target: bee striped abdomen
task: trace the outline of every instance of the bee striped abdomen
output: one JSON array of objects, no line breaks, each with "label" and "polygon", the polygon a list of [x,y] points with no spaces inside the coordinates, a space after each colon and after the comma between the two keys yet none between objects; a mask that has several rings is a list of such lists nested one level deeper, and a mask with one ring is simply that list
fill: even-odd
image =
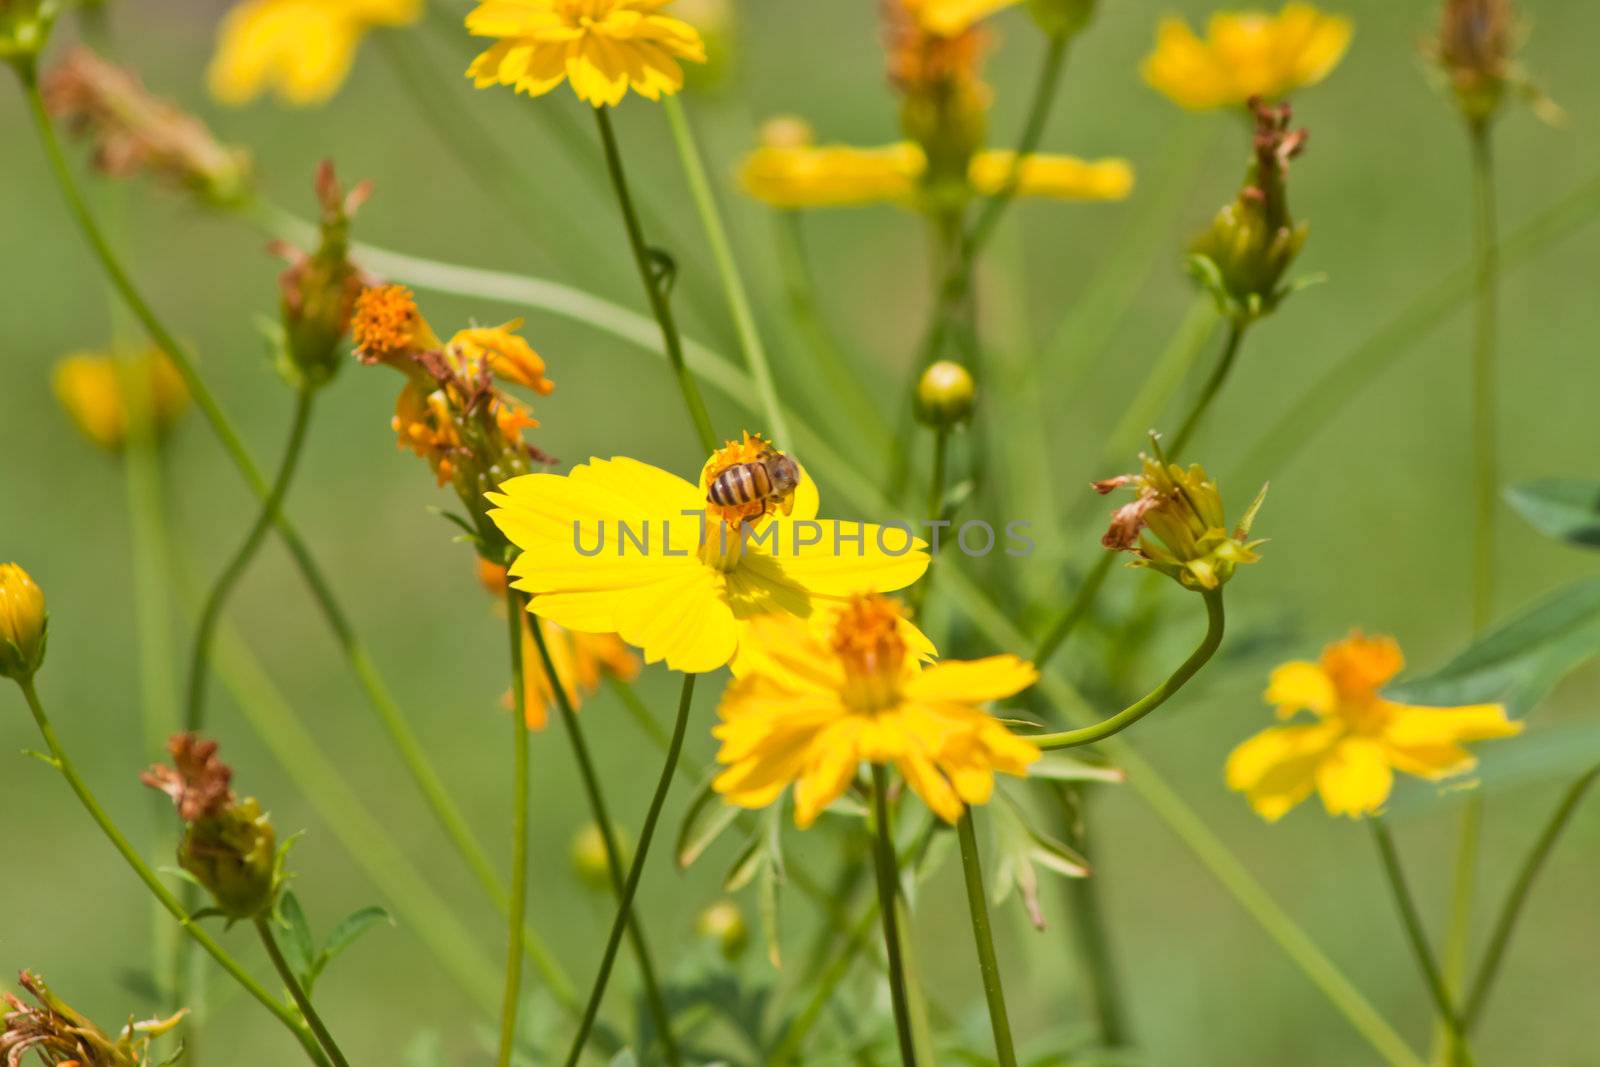
[{"label": "bee striped abdomen", "polygon": [[730,467],[720,473],[710,485],[708,496],[713,503],[725,507],[739,507],[765,500],[772,492],[773,487],[767,469],[760,463],[747,463]]}]

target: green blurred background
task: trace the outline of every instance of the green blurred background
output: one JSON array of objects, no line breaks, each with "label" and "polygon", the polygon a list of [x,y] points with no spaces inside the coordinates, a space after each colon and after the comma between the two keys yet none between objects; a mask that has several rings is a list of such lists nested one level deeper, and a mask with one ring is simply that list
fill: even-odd
[{"label": "green blurred background", "polygon": [[[1147,755],[1411,1042],[1425,1046],[1430,1012],[1361,827],[1324,817],[1314,802],[1269,828],[1221,784],[1226,752],[1270,719],[1258,696],[1273,661],[1308,655],[1355,625],[1398,635],[1416,666],[1436,665],[1468,638],[1469,496],[1465,313],[1406,349],[1290,453],[1247,458],[1262,429],[1423,290],[1470,256],[1467,140],[1418,53],[1436,4],[1345,0],[1357,37],[1340,69],[1294,102],[1313,139],[1293,178],[1293,206],[1313,229],[1299,272],[1328,275],[1259,329],[1193,454],[1224,475],[1236,507],[1268,477],[1267,559],[1231,588],[1233,653],[1134,737]],[[1164,10],[1203,17],[1206,3],[1110,3],[1074,50],[1045,147],[1133,160],[1140,187],[1123,205],[1020,204],[1010,215],[981,277],[981,303],[997,369],[985,395],[1013,440],[1041,555],[1026,571],[1030,631],[1072,591],[1052,563],[1077,573],[1094,560],[1101,505],[1086,500],[1088,478],[1117,473],[1102,464],[1106,436],[1195,299],[1179,267],[1182,244],[1238,186],[1245,133],[1231,116],[1185,114],[1140,83],[1136,70]],[[587,117],[565,89],[537,102],[467,87],[468,39],[432,23],[408,32],[431,66],[407,87],[371,40],[345,90],[324,108],[220,110],[204,98],[203,73],[223,3],[111,0],[114,54],[255,154],[266,198],[309,215],[312,166],[325,156],[378,189],[357,223],[361,239],[419,256],[540,275],[643,307],[602,179],[566,154],[543,117],[553,108],[588,133]],[[148,841],[158,808],[134,776],[152,757],[141,731],[130,526],[122,468],[77,437],[49,395],[52,361],[130,333],[53,188],[17,93],[0,93],[0,282],[4,291],[6,387],[0,391],[0,556],[25,563],[49,595],[53,642],[41,688],[69,748],[133,834]],[[325,396],[290,506],[435,760],[498,858],[509,846],[503,632],[449,527],[426,510],[451,503],[387,428],[398,378],[351,365]],[[1139,1043],[1152,1065],[1347,1067],[1380,1061],[1128,787],[1102,791],[1092,852]],[[0,969],[33,968],[107,1024],[154,1007],[127,984],[150,960],[150,902],[46,766],[17,753],[39,745],[19,699],[7,695],[0,730],[4,859]],[[754,287],[783,390],[802,398],[811,358],[784,313],[764,211],[733,192],[730,170],[761,116],[799,112],[827,139],[874,145],[896,138],[872,5],[861,0],[740,3],[732,84],[686,97]],[[84,178],[154,306],[202,353],[204,371],[261,461],[276,462],[290,407],[255,323],[275,313],[275,271],[260,232],[150,183]],[[236,596],[231,617],[339,770],[467,922],[488,965],[499,964],[503,933],[403,775],[296,574],[274,542]],[[1504,280],[1502,426],[1506,479],[1595,473],[1599,316],[1593,227],[1557,242]],[[440,328],[523,315],[559,389],[538,405],[537,444],[568,462],[624,452],[687,473],[701,461],[662,363],[602,332],[526,308],[423,293],[423,309]],[[1540,886],[1482,1030],[1481,1063],[1539,1067],[1600,1063],[1591,1011],[1600,995],[1592,872],[1600,854],[1600,811],[1580,814]],[[929,290],[924,232],[910,213],[874,208],[817,213],[805,225],[827,313],[887,412],[916,347]],[[1514,106],[1496,130],[1506,230],[1532,217],[1600,171],[1600,91],[1592,65],[1600,8],[1577,0],[1528,2],[1526,63],[1568,113],[1559,129]],[[395,1062],[419,1033],[437,1030],[455,1063],[477,1056],[493,1009],[450,980],[404,923],[361,942],[320,984],[319,1000],[357,1062]],[[1569,680],[1520,738],[1486,752],[1487,817],[1478,930],[1564,784],[1597,755],[1593,672]],[[579,985],[586,987],[610,910],[571,873],[568,843],[587,819],[563,737],[537,737],[531,916]],[[242,789],[263,798],[281,832],[307,830],[293,855],[297,889],[319,933],[386,890],[365,880],[219,686],[213,722]],[[617,114],[635,182],[668,218],[683,269],[678,301],[687,332],[738,358],[660,111],[633,98]],[[255,507],[199,418],[174,440],[166,471],[177,557],[189,574],[211,577],[247,527]],[[1049,931],[1035,934],[1014,902],[1001,911],[1001,950],[1020,1034],[1053,1033],[1082,1012],[1062,891],[1045,885]],[[923,889],[916,915],[930,990],[980,1038],[984,1019],[958,873],[948,862]],[[688,976],[711,966],[691,927],[733,855],[731,838],[687,875],[658,847],[641,899],[663,969]],[[1420,898],[1440,934],[1459,799],[1406,780],[1396,793],[1396,827]],[[584,711],[621,822],[635,831],[659,757],[607,695]],[[1593,561],[1543,539],[1506,513],[1498,563],[1504,612],[1593,569]],[[482,193],[472,174],[498,162],[451,152],[419,118],[407,91],[474,113],[517,166],[521,214]],[[1015,137],[1042,45],[1023,12],[995,20],[993,144]],[[251,1067],[294,1055],[265,1014],[217,983],[211,1059]],[[1146,687],[1194,640],[1197,604],[1161,592],[1162,631],[1121,684]],[[1109,702],[1108,641],[1084,634],[1060,661]],[[785,895],[785,949],[797,959],[816,920],[803,897]],[[792,835],[796,861],[825,872],[835,834]],[[692,747],[706,759],[718,679],[702,684]],[[641,688],[665,719],[675,682],[652,669]],[[739,968],[752,986],[784,981],[753,948]],[[721,396],[711,397],[719,429],[760,428]],[[1120,611],[1144,583],[1118,570],[1108,604]],[[634,980],[625,956],[610,1015],[620,1021]],[[831,442],[876,477],[882,462],[838,435]],[[856,983],[858,1011],[888,1009],[874,984]],[[946,615],[960,652],[989,651]],[[245,931],[226,942],[264,967]],[[674,829],[690,789],[678,786],[667,819]],[[1067,345],[1048,343],[1068,315]]]}]

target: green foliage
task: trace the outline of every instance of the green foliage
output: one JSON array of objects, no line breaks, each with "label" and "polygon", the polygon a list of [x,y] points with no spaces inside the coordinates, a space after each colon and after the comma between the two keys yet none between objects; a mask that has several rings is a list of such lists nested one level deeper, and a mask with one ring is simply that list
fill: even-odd
[{"label": "green foliage", "polygon": [[1513,485],[1506,493],[1507,502],[1532,525],[1547,535],[1575,546],[1600,550],[1600,482],[1588,479],[1542,479]]},{"label": "green foliage", "polygon": [[319,950],[302,906],[293,891],[286,891],[280,896],[275,923],[285,934],[279,938],[280,947],[308,996],[328,966],[368,931],[381,924],[395,925],[394,919],[386,909],[373,905],[360,908],[336,924],[325,945]]}]

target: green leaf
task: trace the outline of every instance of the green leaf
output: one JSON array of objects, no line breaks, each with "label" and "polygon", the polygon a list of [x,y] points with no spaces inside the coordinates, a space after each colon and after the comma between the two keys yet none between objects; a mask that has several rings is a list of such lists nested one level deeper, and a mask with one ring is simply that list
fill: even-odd
[{"label": "green leaf", "polygon": [[1045,753],[1028,768],[1028,777],[1057,781],[1093,781],[1117,784],[1127,781],[1125,772],[1118,768],[1075,757],[1059,750]]},{"label": "green leaf", "polygon": [[1559,479],[1551,478],[1522,483],[1507,489],[1506,498],[1511,507],[1539,531],[1553,538],[1586,548],[1600,548],[1600,481],[1581,479]]},{"label": "green leaf", "polygon": [[755,833],[739,854],[724,880],[723,887],[724,892],[735,893],[749,885],[768,858],[764,834]]},{"label": "green leaf", "polygon": [[347,949],[367,931],[378,924],[396,925],[393,917],[385,908],[375,905],[370,905],[357,910],[337,924],[321,952],[317,954],[307,980],[308,989],[323,972],[330,963]]},{"label": "green leaf", "polygon": [[1404,703],[1445,707],[1492,702],[1504,703],[1514,717],[1527,714],[1571,671],[1600,652],[1600,579],[1592,579],[1559,590],[1483,636],[1440,670],[1428,676],[1391,687],[1384,696]]},{"label": "green leaf", "polygon": [[691,866],[720,835],[739,818],[740,809],[722,800],[708,781],[696,796],[681,823],[675,848],[677,862],[681,869]]},{"label": "green leaf", "polygon": [[308,987],[314,979],[315,957],[314,941],[307,919],[296,895],[291,891],[285,891],[280,897],[278,909],[279,923],[287,935],[280,939],[282,950],[296,976]]}]

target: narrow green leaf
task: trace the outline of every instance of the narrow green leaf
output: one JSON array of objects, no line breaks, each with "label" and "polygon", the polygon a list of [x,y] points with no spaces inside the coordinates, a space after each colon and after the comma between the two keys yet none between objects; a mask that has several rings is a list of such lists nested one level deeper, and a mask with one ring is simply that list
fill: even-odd
[{"label": "narrow green leaf", "polygon": [[330,935],[327,943],[317,957],[314,969],[316,975],[320,975],[327,965],[341,954],[370,929],[379,924],[396,925],[394,918],[387,909],[377,905],[369,905],[354,912],[338,923]]},{"label": "narrow green leaf", "polygon": [[1506,498],[1511,507],[1538,530],[1553,538],[1575,545],[1590,548],[1600,548],[1600,481],[1585,479],[1542,479],[1514,485],[1506,491]]},{"label": "narrow green leaf", "polygon": [[1436,673],[1391,688],[1385,695],[1395,701],[1430,706],[1450,706],[1494,702],[1503,702],[1514,716],[1522,716],[1534,708],[1564,676],[1600,652],[1600,579],[1591,579],[1559,590],[1486,634]]},{"label": "narrow green leaf", "polygon": [[691,866],[704,852],[739,816],[741,810],[724,801],[713,789],[708,780],[695,797],[680,826],[675,849],[678,866],[683,869]]},{"label": "narrow green leaf", "polygon": [[1094,781],[1117,784],[1126,782],[1126,774],[1118,768],[1077,758],[1060,751],[1045,752],[1042,757],[1028,768],[1028,777],[1057,781]]},{"label": "narrow green leaf", "polygon": [[736,893],[750,883],[768,858],[764,835],[758,832],[748,842],[741,851],[724,880],[723,888],[726,893]]}]

